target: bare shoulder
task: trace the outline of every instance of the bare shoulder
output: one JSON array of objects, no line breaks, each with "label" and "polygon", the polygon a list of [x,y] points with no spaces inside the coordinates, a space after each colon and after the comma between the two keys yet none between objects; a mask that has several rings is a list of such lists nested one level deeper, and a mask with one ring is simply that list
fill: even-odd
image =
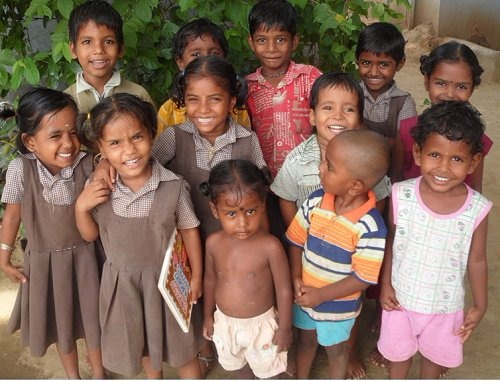
[{"label": "bare shoulder", "polygon": [[263,248],[265,252],[269,255],[285,255],[285,250],[280,240],[273,235],[268,233],[262,233],[262,235],[258,238],[260,242],[259,243]]},{"label": "bare shoulder", "polygon": [[207,251],[213,251],[220,247],[222,243],[225,238],[225,234],[223,230],[220,230],[210,235],[206,240],[205,246]]}]

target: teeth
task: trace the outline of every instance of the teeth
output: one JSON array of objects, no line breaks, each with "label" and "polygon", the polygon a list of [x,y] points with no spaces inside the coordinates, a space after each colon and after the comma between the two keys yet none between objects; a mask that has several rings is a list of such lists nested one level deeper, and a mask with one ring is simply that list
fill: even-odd
[{"label": "teeth", "polygon": [[129,165],[134,164],[138,162],[138,159],[131,159],[133,160],[129,160],[125,161],[125,165]]},{"label": "teeth", "polygon": [[445,177],[435,176],[433,177],[438,181],[444,182],[448,180],[449,179]]},{"label": "teeth", "polygon": [[207,123],[211,122],[213,118],[197,118],[200,123]]},{"label": "teeth", "polygon": [[71,157],[71,153],[59,153],[58,155],[64,158],[66,158]]},{"label": "teeth", "polygon": [[345,127],[344,126],[336,125],[329,125],[328,128],[332,130],[340,131],[345,129]]}]

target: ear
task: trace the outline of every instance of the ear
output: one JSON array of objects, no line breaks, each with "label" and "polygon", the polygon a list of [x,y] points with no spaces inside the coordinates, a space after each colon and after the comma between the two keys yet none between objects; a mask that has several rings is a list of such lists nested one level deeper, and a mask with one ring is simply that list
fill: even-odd
[{"label": "ear", "polygon": [[69,46],[71,53],[71,55],[73,59],[77,59],[76,49],[74,44],[75,43],[71,42],[70,41]]},{"label": "ear", "polygon": [[406,59],[404,56],[398,64],[396,68],[396,72],[397,71],[401,70],[404,66],[406,61]]},{"label": "ear", "polygon": [[468,174],[473,174],[481,162],[483,157],[482,153],[475,153],[477,154],[473,155],[469,170],[468,169]]},{"label": "ear", "polygon": [[424,85],[427,92],[429,92],[429,83],[430,79],[428,74],[424,75]]},{"label": "ear", "polygon": [[230,100],[230,110],[234,110],[236,103],[237,100],[235,96],[232,96]]},{"label": "ear", "polygon": [[183,62],[183,59],[178,57],[178,58],[175,59],[175,61],[179,70],[179,71],[183,71],[185,68],[185,66]]},{"label": "ear", "polygon": [[421,165],[421,150],[420,146],[416,143],[414,143],[412,149],[413,157],[416,164],[416,165],[420,167]]},{"label": "ear", "polygon": [[310,109],[309,116],[309,121],[311,126],[315,126],[316,125],[315,118],[315,113],[313,109]]},{"label": "ear", "polygon": [[213,202],[214,201],[209,201],[210,211],[211,209],[212,215],[215,217],[213,218],[219,219],[218,213],[215,205]]},{"label": "ear", "polygon": [[120,47],[118,57],[121,58],[124,56],[125,51],[125,47],[124,42]]},{"label": "ear", "polygon": [[102,144],[99,138],[96,143],[94,144],[96,144],[102,159],[105,159],[106,157],[105,153],[104,153],[102,148]]},{"label": "ear", "polygon": [[21,139],[24,145],[28,151],[32,152],[36,152],[36,143],[33,136],[26,133],[22,133],[21,135]]},{"label": "ear", "polygon": [[357,196],[366,192],[367,191],[365,185],[363,181],[358,179],[353,179],[348,181],[348,193],[353,196]]},{"label": "ear", "polygon": [[255,49],[252,37],[253,36],[249,35],[248,34],[247,41],[252,51],[255,53]]},{"label": "ear", "polygon": [[299,44],[299,36],[297,34],[293,37],[293,41],[292,50],[294,51],[296,50]]}]

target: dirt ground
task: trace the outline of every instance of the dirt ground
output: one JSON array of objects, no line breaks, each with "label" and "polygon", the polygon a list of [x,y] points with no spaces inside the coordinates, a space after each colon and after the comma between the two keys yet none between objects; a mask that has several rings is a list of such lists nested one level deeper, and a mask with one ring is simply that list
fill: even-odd
[{"label": "dirt ground", "polygon": [[[500,235],[496,235],[500,227],[500,192],[499,175],[496,169],[500,159],[500,128],[498,124],[500,117],[500,83],[485,82],[476,89],[471,101],[482,113],[487,126],[487,132],[495,144],[487,157],[483,187],[485,195],[496,203],[489,217],[490,224],[488,241],[489,271],[490,276],[489,287],[489,309],[482,322],[465,346],[464,364],[460,368],[451,370],[446,378],[453,379],[483,379],[500,378],[500,332],[496,318],[500,315],[500,262]],[[51,347],[43,358],[30,357],[29,351],[21,347],[19,334],[7,335],[5,328],[12,307],[14,303],[17,287],[0,274],[0,358],[0,378],[23,379],[65,378],[65,374],[59,362],[55,348]],[[423,102],[426,96],[422,77],[415,62],[408,62],[396,78],[399,87],[408,91],[414,96],[419,112],[423,107]],[[373,347],[376,340],[375,335],[368,333],[368,324],[374,308],[373,304],[366,303],[362,318],[362,326],[360,332],[360,343],[362,358],[366,357]],[[319,351],[319,355],[314,363],[311,378],[327,379],[327,370],[326,357],[323,351]],[[377,379],[386,378],[386,371],[366,363],[368,378]],[[84,356],[83,344],[79,342],[81,365],[81,374],[84,379],[91,375]],[[218,366],[209,374],[209,378],[231,378]],[[164,378],[176,378],[174,371],[164,366]],[[411,377],[416,378],[417,363],[413,365]],[[143,378],[145,374],[140,374],[138,378]]]}]

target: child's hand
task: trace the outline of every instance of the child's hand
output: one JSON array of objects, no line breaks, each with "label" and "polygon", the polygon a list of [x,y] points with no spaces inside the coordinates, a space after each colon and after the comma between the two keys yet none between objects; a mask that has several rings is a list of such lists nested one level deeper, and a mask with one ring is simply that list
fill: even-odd
[{"label": "child's hand", "polygon": [[207,319],[204,319],[203,328],[203,337],[207,340],[212,340],[213,333],[213,329],[214,321],[213,317],[211,317]]},{"label": "child's hand", "polygon": [[461,342],[464,343],[468,339],[472,332],[477,326],[484,315],[485,311],[474,306],[469,309],[465,317],[464,322],[456,334],[461,337]]},{"label": "child's hand", "polygon": [[107,201],[110,193],[110,189],[106,183],[103,179],[94,179],[86,185],[77,200],[75,206],[77,210],[87,212],[93,209],[98,205],[103,203]]},{"label": "child's hand", "polygon": [[92,180],[97,180],[99,179],[104,181],[107,185],[109,189],[113,190],[116,176],[116,171],[114,167],[112,167],[106,159],[102,159],[96,167],[92,175]]},{"label": "child's hand", "polygon": [[22,267],[18,267],[14,266],[10,263],[10,254],[6,254],[2,253],[0,257],[0,268],[11,281],[16,282],[20,282],[25,283],[27,280],[27,278],[22,271]]},{"label": "child's hand", "polygon": [[296,298],[302,295],[303,291],[302,290],[303,284],[302,279],[301,277],[297,277],[293,279],[293,286],[294,294],[295,298]]},{"label": "child's hand", "polygon": [[191,303],[196,304],[198,299],[202,296],[202,293],[203,287],[201,279],[198,279],[192,278],[190,283],[191,291]]},{"label": "child's hand", "polygon": [[382,308],[387,311],[396,310],[400,310],[400,305],[396,297],[394,289],[391,284],[382,284],[381,287],[381,291],[379,300]]},{"label": "child's hand", "polygon": [[279,328],[275,333],[273,339],[273,344],[278,346],[277,350],[278,352],[287,351],[291,345],[293,340],[292,332],[291,328],[285,329],[283,329]]},{"label": "child's hand", "polygon": [[298,304],[303,307],[315,307],[323,302],[321,295],[321,290],[322,289],[303,285],[301,288],[301,292],[302,292],[300,296],[296,296],[295,301]]}]

